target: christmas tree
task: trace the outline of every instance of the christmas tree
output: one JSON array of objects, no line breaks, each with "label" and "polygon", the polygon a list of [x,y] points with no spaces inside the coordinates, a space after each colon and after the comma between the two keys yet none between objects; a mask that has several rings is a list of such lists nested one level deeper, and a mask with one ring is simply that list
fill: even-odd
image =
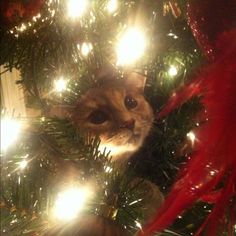
[{"label": "christmas tree", "polygon": [[[189,162],[201,135],[197,135],[198,129],[207,125],[212,106],[209,102],[201,102],[202,96],[201,87],[212,85],[202,83],[202,78],[194,80],[199,74],[199,68],[209,60],[215,61],[214,47],[210,48],[216,41],[213,37],[208,43],[204,26],[198,30],[192,9],[196,9],[198,13],[208,8],[197,0],[186,8],[188,1],[172,0],[151,1],[85,0],[63,0],[3,1],[1,3],[1,66],[1,77],[15,69],[21,73],[16,85],[24,89],[24,99],[28,112],[26,117],[8,109],[3,96],[2,102],[1,124],[1,235],[133,235],[139,232],[145,235],[156,232],[156,235],[192,235],[198,231],[212,211],[215,202],[207,196],[198,196],[194,205],[186,200],[186,209],[176,215],[175,220],[162,222],[151,223],[163,202],[162,198],[166,198],[173,187],[180,170],[184,169],[184,173],[189,173],[185,163]],[[126,74],[135,73],[146,79],[144,94],[154,112],[154,120],[151,131],[140,149],[125,162],[114,161],[110,147],[101,147],[101,138],[80,131],[71,117],[60,111],[73,108],[87,91],[99,83],[99,78],[105,73],[119,81],[126,80]],[[229,227],[219,229],[219,236],[229,232],[233,235],[235,228],[235,171],[226,168],[218,173],[224,173],[214,183],[219,185],[214,190],[218,190],[227,184],[229,190],[224,195],[230,199],[222,199],[229,208],[223,222]],[[235,22],[233,14],[236,5],[228,1],[224,6],[223,15],[230,9],[227,20]],[[216,70],[217,64],[208,74],[229,74],[224,76],[230,81],[233,73],[222,69]],[[205,24],[216,33],[227,29],[219,13],[219,24],[217,30],[212,29],[212,24]],[[212,169],[208,167],[204,182],[199,188],[207,181],[208,174],[214,176],[218,174],[216,165],[213,161]],[[193,181],[193,196],[198,194]],[[235,169],[235,161],[226,163]],[[235,115],[230,107],[232,123]],[[236,62],[233,58],[225,57],[227,61]],[[146,224],[150,224],[146,231],[142,231]],[[220,98],[229,91],[223,90]],[[213,144],[218,145],[216,140],[211,139]],[[236,104],[233,98],[230,104]],[[228,150],[225,144],[222,150]],[[179,186],[184,186],[188,179]]]}]

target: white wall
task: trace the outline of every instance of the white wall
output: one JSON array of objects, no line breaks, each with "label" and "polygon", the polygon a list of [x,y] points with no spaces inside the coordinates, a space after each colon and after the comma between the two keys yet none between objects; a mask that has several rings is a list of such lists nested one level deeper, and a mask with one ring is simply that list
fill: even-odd
[{"label": "white wall", "polygon": [[[7,111],[11,113],[14,109],[15,111],[14,115],[20,115],[23,117],[27,116],[26,115],[26,109],[24,99],[24,93],[22,88],[18,85],[15,82],[20,79],[20,74],[18,70],[14,69],[13,68],[12,72],[8,72],[1,74],[0,84],[1,96],[1,106],[2,108],[6,108]],[[0,72],[2,72],[5,70],[3,66],[0,67]]]}]

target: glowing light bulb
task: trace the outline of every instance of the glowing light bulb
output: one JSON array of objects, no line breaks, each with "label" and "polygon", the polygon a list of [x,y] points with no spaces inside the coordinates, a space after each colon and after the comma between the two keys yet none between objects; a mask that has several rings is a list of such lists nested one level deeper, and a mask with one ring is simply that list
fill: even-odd
[{"label": "glowing light bulb", "polygon": [[131,28],[126,31],[126,32],[121,38],[117,47],[117,59],[118,57],[117,64],[119,65],[130,64],[132,63],[142,56],[145,50],[146,46],[146,40],[144,35],[139,29],[135,28]]},{"label": "glowing light bulb", "polygon": [[68,4],[67,5],[68,9],[68,13],[69,17],[73,18],[77,18],[82,16],[84,13],[88,5],[88,1],[86,0],[68,0]]},{"label": "glowing light bulb", "polygon": [[142,226],[140,222],[136,221],[135,222],[137,227],[142,230]]},{"label": "glowing light bulb", "polygon": [[178,36],[170,32],[171,33],[167,34],[169,36],[174,38],[175,39],[179,38],[178,37]]},{"label": "glowing light bulb", "polygon": [[60,92],[62,92],[67,89],[67,84],[69,82],[62,77],[59,79],[54,81],[54,87],[55,91]]},{"label": "glowing light bulb", "polygon": [[27,29],[26,25],[24,23],[19,27],[17,27],[17,30],[22,32]]},{"label": "glowing light bulb", "polygon": [[92,49],[93,48],[91,43],[88,43],[84,42],[81,47],[81,51],[82,55],[86,57],[90,52]]},{"label": "glowing light bulb", "polygon": [[172,67],[171,65],[168,71],[169,76],[173,77],[177,75],[178,73],[177,68],[176,67],[172,65]]},{"label": "glowing light bulb", "polygon": [[37,19],[41,18],[41,14],[40,13],[35,16],[32,17],[34,18],[32,18],[35,23],[37,20]]},{"label": "glowing light bulb", "polygon": [[53,213],[55,218],[62,220],[67,221],[71,220],[77,217],[79,213],[85,205],[91,193],[88,188],[82,188],[72,187],[59,194],[57,199],[56,200],[54,207]]},{"label": "glowing light bulb", "polygon": [[21,123],[20,125],[19,121],[9,118],[3,118],[1,121],[1,150],[5,150],[16,141],[20,133],[21,127]]},{"label": "glowing light bulb", "polygon": [[19,164],[19,166],[21,170],[26,169],[24,168],[28,165],[28,161],[24,160],[22,160]]},{"label": "glowing light bulb", "polygon": [[196,140],[196,136],[195,136],[194,132],[190,131],[191,132],[187,133],[187,137],[188,137],[192,144],[194,144],[195,140]]},{"label": "glowing light bulb", "polygon": [[117,8],[118,7],[117,0],[110,0],[107,5],[107,10],[111,13],[115,12],[115,11]]},{"label": "glowing light bulb", "polygon": [[105,172],[107,173],[111,173],[113,169],[112,167],[106,166],[105,167]]}]

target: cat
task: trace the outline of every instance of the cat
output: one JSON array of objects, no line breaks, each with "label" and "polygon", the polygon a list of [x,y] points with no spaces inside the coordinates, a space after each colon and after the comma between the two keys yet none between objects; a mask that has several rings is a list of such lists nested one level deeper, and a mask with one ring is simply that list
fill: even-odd
[{"label": "cat", "polygon": [[[117,162],[122,167],[121,171],[125,171],[127,160],[142,146],[152,127],[154,117],[152,108],[144,97],[144,89],[146,78],[138,73],[130,73],[122,79],[107,78],[99,82],[98,85],[91,88],[82,96],[74,107],[68,111],[56,109],[53,113],[57,116],[67,116],[72,120],[74,124],[80,131],[93,136],[99,136],[101,141],[100,150],[102,153],[105,147],[108,152],[109,151],[113,161]],[[141,179],[137,177],[129,183],[132,189],[136,184],[140,186],[143,196],[142,206],[144,217],[144,222],[148,222],[155,215],[156,211],[161,205],[164,199],[163,195],[157,186],[148,180]],[[74,167],[70,165],[73,174]]]},{"label": "cat", "polygon": [[68,116],[81,131],[92,136],[92,137],[99,136],[101,142],[99,148],[103,153],[105,147],[107,152],[109,151],[113,161],[122,160],[126,160],[140,148],[151,129],[154,117],[152,108],[146,100],[144,96],[144,89],[146,78],[138,73],[132,72],[127,75],[122,79],[116,79],[108,76],[104,79],[100,79],[98,85],[87,90],[87,91],[79,100],[73,108],[65,112],[65,108],[58,109],[58,107],[51,110],[51,115],[59,117]]},{"label": "cat", "polygon": [[113,161],[130,158],[129,157],[133,154],[141,147],[152,126],[153,118],[153,111],[152,109],[144,97],[145,77],[137,73],[132,72],[123,79],[107,79],[97,87],[91,88],[83,95],[76,106],[72,115],[72,118],[76,126],[78,126],[81,131],[88,133],[94,136],[97,135],[101,139],[100,150],[103,151],[105,147],[108,152],[109,150]]}]

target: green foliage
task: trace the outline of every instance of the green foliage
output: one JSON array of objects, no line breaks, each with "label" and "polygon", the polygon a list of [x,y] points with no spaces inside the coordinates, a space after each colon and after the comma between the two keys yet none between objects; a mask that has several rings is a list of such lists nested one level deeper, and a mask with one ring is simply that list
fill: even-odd
[{"label": "green foliage", "polygon": [[[99,139],[92,139],[88,137],[82,137],[72,124],[65,120],[51,119],[42,119],[34,122],[30,129],[25,131],[20,142],[6,154],[2,156],[2,166],[1,171],[2,175],[1,182],[2,189],[1,194],[1,203],[3,210],[2,230],[13,233],[14,229],[19,230],[25,235],[33,230],[40,232],[40,230],[46,230],[50,225],[51,210],[58,192],[63,186],[66,187],[71,180],[70,174],[76,183],[83,186],[92,183],[92,188],[96,190],[96,196],[89,205],[91,206],[85,210],[94,213],[102,206],[109,206],[111,203],[118,211],[117,221],[131,230],[136,229],[135,220],[141,217],[139,202],[132,204],[136,199],[140,199],[140,191],[137,186],[130,189],[130,184],[133,178],[133,174],[125,175],[111,162],[108,153],[99,151]],[[24,159],[28,163],[25,168],[21,168],[20,164]],[[113,171],[105,171],[108,166]],[[116,201],[111,200],[115,196]]]},{"label": "green foliage", "polygon": [[[48,228],[50,211],[60,187],[66,185],[67,180],[65,172],[75,173],[74,177],[82,186],[89,182],[99,187],[96,191],[96,199],[90,203],[90,207],[87,211],[97,213],[102,206],[111,205],[118,209],[116,221],[134,233],[137,229],[136,221],[141,222],[143,216],[140,198],[142,192],[138,184],[131,189],[130,184],[136,175],[154,181],[166,194],[175,179],[176,173],[186,160],[176,156],[176,152],[186,137],[186,133],[196,126],[193,116],[200,109],[198,97],[194,99],[177,110],[161,121],[155,121],[152,133],[141,150],[134,156],[133,165],[125,172],[111,162],[108,153],[99,151],[99,139],[93,139],[83,136],[71,122],[64,120],[47,118],[48,107],[55,104],[74,105],[82,94],[97,81],[98,70],[104,65],[110,64],[120,78],[125,71],[138,70],[147,75],[147,83],[145,94],[155,111],[159,111],[173,91],[185,83],[196,73],[196,69],[202,62],[202,58],[183,15],[176,19],[170,14],[163,16],[163,4],[167,1],[143,1],[137,0],[119,1],[119,6],[116,12],[111,14],[106,11],[107,0],[90,1],[90,10],[78,20],[69,19],[66,12],[66,0],[61,1],[54,0],[47,1],[40,13],[41,17],[34,20],[25,20],[26,29],[21,32],[19,25],[10,29],[6,26],[0,29],[0,49],[1,53],[0,62],[8,70],[15,68],[19,69],[21,73],[20,83],[26,91],[28,105],[41,110],[44,116],[32,121],[31,127],[26,129],[20,141],[3,155],[1,164],[2,176],[1,207],[3,220],[1,227],[12,235],[26,235],[35,231],[39,233],[44,231]],[[115,49],[120,36],[127,25],[140,25],[149,40],[145,55],[141,59],[131,66],[123,67],[116,65],[116,54]],[[179,231],[181,235],[190,234],[198,225],[189,230],[186,221],[182,219],[181,223],[174,224],[171,230],[167,230],[159,235],[178,235],[173,231]],[[68,80],[67,90],[60,93],[54,91],[54,81],[62,77]],[[80,50],[84,41],[92,44],[92,50],[86,57]],[[19,164],[23,159],[28,161],[27,167],[23,170],[19,168]],[[169,70],[172,65],[177,69],[176,75],[170,75]],[[186,1],[178,1],[183,12]],[[110,173],[105,171],[107,166],[113,169]]]}]

